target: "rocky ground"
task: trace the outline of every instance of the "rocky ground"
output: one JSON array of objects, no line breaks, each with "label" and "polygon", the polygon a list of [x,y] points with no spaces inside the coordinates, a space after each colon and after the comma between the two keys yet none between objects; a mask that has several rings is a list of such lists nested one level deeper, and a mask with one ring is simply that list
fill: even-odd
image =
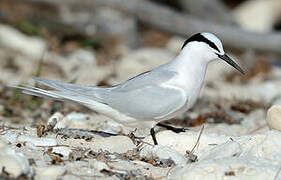
[{"label": "rocky ground", "polygon": [[[152,141],[146,130],[136,130],[135,135],[144,139],[135,138],[129,134],[134,130],[119,124],[110,119],[77,104],[37,98],[22,94],[19,91],[6,86],[22,84],[35,85],[31,77],[37,76],[85,85],[113,85],[137,74],[167,62],[177,55],[184,41],[182,37],[168,35],[154,30],[147,30],[139,34],[131,33],[132,38],[140,35],[142,45],[137,48],[132,48],[133,42],[124,39],[121,44],[114,38],[105,39],[106,45],[99,42],[85,42],[84,38],[73,41],[66,41],[60,45],[51,37],[45,34],[44,38],[29,36],[8,25],[0,24],[0,179],[161,179],[281,179],[281,140],[281,80],[280,57],[272,55],[256,54],[251,51],[241,53],[230,49],[225,49],[246,71],[245,77],[237,73],[232,68],[223,62],[215,62],[209,65],[205,83],[201,96],[194,108],[180,116],[164,123],[174,126],[188,128],[185,132],[177,133],[158,127],[156,136],[159,142],[157,146],[152,145]],[[131,19],[125,19],[122,26],[127,27],[135,33],[135,22]],[[102,20],[107,18],[103,9],[98,17]],[[110,136],[101,132],[113,133]],[[117,22],[119,14],[115,14]],[[120,27],[120,32],[126,31]],[[89,48],[89,44],[95,48]]]}]

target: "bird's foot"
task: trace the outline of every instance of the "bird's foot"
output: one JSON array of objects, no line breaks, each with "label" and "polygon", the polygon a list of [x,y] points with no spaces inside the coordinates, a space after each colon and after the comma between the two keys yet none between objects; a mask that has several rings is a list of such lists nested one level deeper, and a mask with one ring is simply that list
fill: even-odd
[{"label": "bird's foot", "polygon": [[170,130],[176,133],[179,133],[184,132],[189,129],[185,128],[178,128],[164,124],[160,123],[158,123],[157,126],[163,127],[167,129],[168,130]]},{"label": "bird's foot", "polygon": [[187,132],[185,131],[189,129],[185,128],[178,128],[172,127],[172,129],[169,129],[172,131],[176,133]]},{"label": "bird's foot", "polygon": [[154,145],[158,145],[157,139],[156,139],[154,127],[152,129],[151,127],[150,133],[152,137],[152,139],[154,143]]}]

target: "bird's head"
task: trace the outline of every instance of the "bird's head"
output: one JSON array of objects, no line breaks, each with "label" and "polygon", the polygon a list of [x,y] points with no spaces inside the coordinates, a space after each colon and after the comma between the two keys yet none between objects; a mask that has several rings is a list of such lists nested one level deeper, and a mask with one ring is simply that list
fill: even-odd
[{"label": "bird's head", "polygon": [[202,58],[199,58],[208,63],[209,62],[218,59],[218,58],[223,60],[232,66],[244,75],[244,71],[235,63],[235,61],[230,58],[224,51],[221,40],[213,34],[211,33],[203,32],[205,33],[199,33],[195,34],[185,41],[182,47],[182,52],[185,53],[193,53],[195,57],[196,56],[200,57]]}]

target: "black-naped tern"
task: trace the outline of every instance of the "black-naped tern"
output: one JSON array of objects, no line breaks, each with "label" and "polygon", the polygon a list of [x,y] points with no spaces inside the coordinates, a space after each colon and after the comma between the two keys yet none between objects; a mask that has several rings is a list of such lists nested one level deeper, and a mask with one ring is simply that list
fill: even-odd
[{"label": "black-naped tern", "polygon": [[38,82],[55,89],[54,91],[41,89],[34,87],[15,87],[21,89],[24,93],[36,96],[51,98],[58,100],[70,100],[84,105],[96,111],[109,117],[126,126],[137,128],[149,128],[155,145],[158,144],[155,135],[154,128],[156,124],[164,120],[170,119],[181,113],[187,111],[196,101],[199,95],[204,79],[208,63],[219,58],[225,61],[239,71],[244,74],[243,70],[228,56],[224,53],[222,42],[213,34],[204,32],[193,35],[185,41],[179,54],[175,59],[152,70],[145,72],[117,85],[109,87],[88,86],[84,86],[39,78],[33,78]]}]

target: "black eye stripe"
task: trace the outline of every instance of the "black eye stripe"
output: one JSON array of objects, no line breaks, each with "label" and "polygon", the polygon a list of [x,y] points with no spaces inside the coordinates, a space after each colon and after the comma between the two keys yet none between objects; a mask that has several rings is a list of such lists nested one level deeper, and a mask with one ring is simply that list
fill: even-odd
[{"label": "black eye stripe", "polygon": [[217,46],[212,42],[206,38],[202,35],[200,34],[202,33],[198,33],[192,36],[184,42],[184,43],[181,49],[182,49],[190,42],[195,41],[200,42],[204,42],[214,49],[218,51],[219,52],[220,52]]}]

